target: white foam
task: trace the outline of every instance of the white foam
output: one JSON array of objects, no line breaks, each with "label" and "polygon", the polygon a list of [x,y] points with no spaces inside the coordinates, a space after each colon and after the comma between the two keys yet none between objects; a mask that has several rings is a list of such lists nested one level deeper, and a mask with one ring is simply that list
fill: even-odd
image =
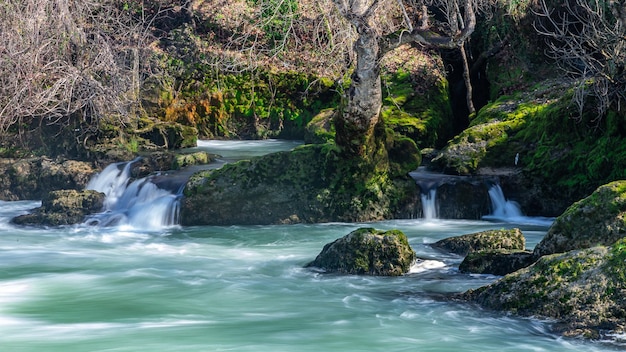
[{"label": "white foam", "polygon": [[444,262],[435,260],[419,260],[410,267],[409,273],[418,273],[425,272],[430,270],[439,269],[445,267],[446,265]]}]

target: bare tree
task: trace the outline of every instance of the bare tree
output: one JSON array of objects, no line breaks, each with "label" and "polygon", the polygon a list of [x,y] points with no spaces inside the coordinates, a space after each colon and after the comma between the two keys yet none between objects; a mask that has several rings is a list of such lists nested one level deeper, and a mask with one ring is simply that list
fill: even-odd
[{"label": "bare tree", "polygon": [[601,1],[597,0],[568,0],[556,7],[551,7],[546,1],[541,0],[537,13],[540,19],[534,24],[538,33],[545,36],[550,55],[568,75],[581,78],[573,100],[579,108],[579,118],[582,118],[588,97],[594,97],[597,117],[594,122],[598,123],[611,107],[621,111],[621,105],[626,99],[626,1],[622,0]]},{"label": "bare tree", "polygon": [[[86,129],[96,129],[98,120],[103,117],[117,116],[117,123],[123,124],[128,122],[128,110],[138,102],[140,84],[147,68],[146,49],[152,39],[148,26],[151,19],[146,16],[140,3],[109,0],[4,0],[0,6],[0,134],[4,135],[9,129],[13,133],[40,123],[52,125],[62,125],[68,123],[70,117],[80,117],[85,123],[81,125]],[[80,136],[87,131],[77,131]]]},{"label": "bare tree", "polygon": [[[374,127],[378,124],[382,103],[382,93],[380,75],[380,60],[387,53],[405,44],[416,43],[427,46],[442,48],[459,48],[473,32],[476,24],[475,8],[476,4],[471,0],[465,0],[461,3],[451,0],[434,1],[429,3],[416,0],[333,0],[340,14],[349,21],[359,34],[354,44],[354,49],[357,59],[350,88],[346,98],[345,106],[336,120],[337,137],[336,142],[345,151],[352,155],[364,156],[373,151],[367,149],[374,134]],[[442,21],[437,21],[430,9],[446,12]]]}]

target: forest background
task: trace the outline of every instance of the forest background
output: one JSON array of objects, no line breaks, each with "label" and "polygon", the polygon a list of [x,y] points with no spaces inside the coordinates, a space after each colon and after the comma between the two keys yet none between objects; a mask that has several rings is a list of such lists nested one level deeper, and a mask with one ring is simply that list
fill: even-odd
[{"label": "forest background", "polygon": [[[193,146],[196,138],[294,138],[317,144],[335,138],[332,117],[350,87],[356,59],[354,45],[359,32],[340,8],[346,1],[246,0],[229,1],[7,0],[0,7],[0,151],[3,157],[20,158],[37,155],[83,159],[124,158],[141,151]],[[622,107],[626,94],[625,57],[626,4],[622,1],[540,1],[482,0],[378,1],[357,1],[368,7],[376,2],[375,31],[402,37],[413,22],[436,34],[453,34],[463,30],[467,7],[474,9],[477,17],[474,32],[456,48],[441,49],[419,43],[405,44],[386,54],[380,62],[383,90],[381,118],[397,134],[412,140],[435,169],[457,174],[474,174],[487,167],[521,167],[527,180],[543,194],[562,199],[562,205],[580,199],[601,184],[626,177],[625,113]]]}]

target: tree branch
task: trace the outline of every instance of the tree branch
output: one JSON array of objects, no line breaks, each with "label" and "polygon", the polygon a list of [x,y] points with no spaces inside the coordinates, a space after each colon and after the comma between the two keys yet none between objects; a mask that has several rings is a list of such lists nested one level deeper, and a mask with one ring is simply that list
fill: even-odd
[{"label": "tree branch", "polygon": [[472,0],[466,0],[464,8],[465,16],[465,21],[462,30],[452,35],[442,35],[433,31],[428,27],[421,26],[410,31],[402,30],[392,33],[381,38],[381,55],[395,49],[405,44],[416,42],[427,46],[450,49],[458,48],[464,41],[466,41],[473,32],[476,24],[476,17]]}]

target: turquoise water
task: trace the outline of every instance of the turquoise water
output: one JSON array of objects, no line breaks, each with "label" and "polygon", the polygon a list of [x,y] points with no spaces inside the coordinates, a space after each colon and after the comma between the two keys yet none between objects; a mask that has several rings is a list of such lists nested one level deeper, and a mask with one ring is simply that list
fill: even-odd
[{"label": "turquoise water", "polygon": [[[0,237],[0,346],[7,351],[460,351],[600,351],[611,347],[551,336],[545,323],[485,311],[475,307],[441,299],[444,293],[459,292],[491,282],[493,277],[461,274],[455,269],[461,258],[438,253],[424,244],[448,236],[509,225],[482,222],[404,220],[367,224],[381,229],[399,228],[409,236],[411,244],[421,257],[431,259],[412,273],[398,278],[382,278],[321,274],[302,268],[314,258],[324,245],[358,227],[354,224],[209,227],[175,229],[153,232],[73,227],[58,229],[14,229],[4,223]],[[3,215],[34,205],[28,202],[0,203]],[[525,234],[535,242],[544,232],[541,228],[525,229]]]},{"label": "turquoise water", "polygon": [[[366,224],[339,223],[306,225],[203,227],[173,227],[150,231],[130,226],[105,228],[78,226],[44,229],[14,227],[8,219],[40,204],[36,201],[0,202],[0,351],[606,351],[620,348],[616,346],[563,338],[550,334],[548,322],[519,318],[444,299],[447,294],[481,286],[497,279],[493,276],[460,274],[456,268],[462,258],[435,251],[426,244],[442,238],[493,228],[521,226],[531,248],[542,238],[548,227],[482,221],[400,220]],[[418,255],[426,259],[402,277],[386,278],[324,274],[303,268],[328,243],[361,226],[371,226],[381,229],[397,228],[405,232]]]}]

